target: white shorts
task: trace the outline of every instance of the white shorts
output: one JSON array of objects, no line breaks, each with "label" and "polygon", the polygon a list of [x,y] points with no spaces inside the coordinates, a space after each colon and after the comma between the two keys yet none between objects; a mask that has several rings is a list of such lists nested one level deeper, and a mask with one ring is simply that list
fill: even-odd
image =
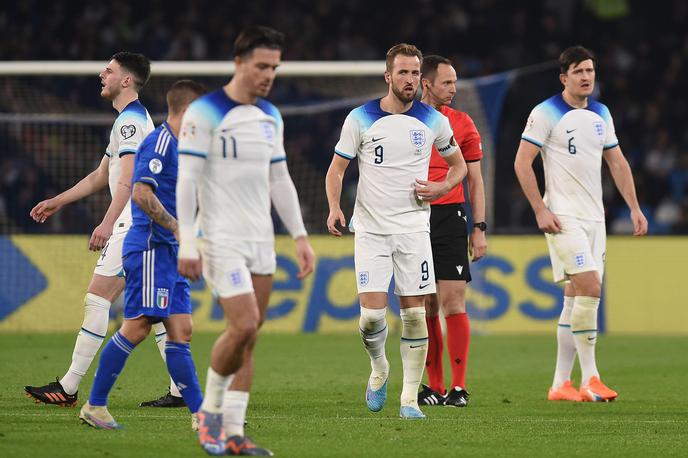
[{"label": "white shorts", "polygon": [[271,275],[275,273],[276,267],[276,257],[273,241],[265,242],[226,241],[219,243],[211,242],[204,240],[202,245],[203,273],[205,279],[216,297],[226,298],[254,292],[251,278],[251,274],[262,275]]},{"label": "white shorts", "polygon": [[556,215],[562,225],[562,231],[557,234],[545,234],[549,250],[552,265],[554,281],[559,282],[567,280],[569,275],[598,270],[601,281],[604,271],[604,260],[606,248],[606,231],[604,222],[590,221],[568,216],[562,216]]},{"label": "white shorts", "polygon": [[122,257],[123,243],[127,233],[126,231],[123,232],[113,233],[102,250],[100,257],[97,262],[94,270],[94,274],[110,277],[117,276],[124,277],[124,273],[122,261]]},{"label": "white shorts", "polygon": [[402,296],[414,296],[435,293],[436,288],[430,236],[428,232],[382,235],[360,232],[355,232],[355,266],[357,277],[358,293],[373,292],[388,292],[390,282],[393,274],[395,281],[395,294]]}]

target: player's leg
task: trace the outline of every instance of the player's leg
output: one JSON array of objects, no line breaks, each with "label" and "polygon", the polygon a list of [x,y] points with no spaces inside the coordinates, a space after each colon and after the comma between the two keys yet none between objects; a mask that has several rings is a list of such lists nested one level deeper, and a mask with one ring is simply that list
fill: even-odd
[{"label": "player's leg", "polygon": [[576,349],[575,340],[571,328],[571,315],[573,307],[575,292],[571,282],[566,282],[564,288],[564,292],[563,305],[557,327],[557,355],[554,378],[552,385],[548,393],[548,400],[557,401],[580,401],[582,400],[578,391],[572,384],[571,379],[571,375],[576,356]]},{"label": "player's leg", "polygon": [[27,395],[41,402],[71,407],[76,406],[79,385],[103,342],[107,332],[109,320],[109,310],[112,303],[121,293],[124,287],[124,280],[122,276],[122,263],[121,256],[123,239],[125,234],[114,234],[103,249],[84,299],[84,319],[74,346],[71,365],[62,378],[43,386],[25,386]]},{"label": "player's leg", "polygon": [[[223,426],[227,439],[227,449],[236,454],[241,453],[242,448],[249,446],[245,439],[244,426],[254,372],[254,351],[256,338],[247,345],[242,366],[236,373],[229,387],[224,396],[223,413]],[[272,288],[273,275],[264,275],[252,274],[252,280],[259,311],[259,329],[266,319],[267,309]],[[251,444],[255,452],[258,447]],[[267,268],[268,272],[275,268]],[[272,453],[262,448],[268,454]]]},{"label": "player's leg", "polygon": [[[178,388],[171,377],[168,392],[156,399],[149,401],[144,401],[139,404],[140,407],[161,407],[165,408],[180,407],[185,407],[186,404]],[[164,362],[166,363],[166,345],[168,341],[167,331],[163,322],[153,324],[152,331],[155,337],[155,342],[159,352]]]},{"label": "player's leg", "polygon": [[444,338],[439,313],[440,307],[437,294],[432,294],[425,297],[426,322],[429,336],[428,351],[425,362],[429,385],[421,384],[422,388],[418,395],[418,401],[419,405],[442,405],[444,401],[444,395],[446,391],[444,384],[443,351],[444,347]]},{"label": "player's leg", "polygon": [[466,389],[466,369],[468,358],[470,339],[470,330],[468,317],[466,312],[465,295],[467,283],[470,279],[470,274],[468,270],[467,253],[465,267],[461,275],[466,279],[459,280],[441,280],[437,281],[438,294],[445,319],[447,331],[447,344],[452,374],[452,387],[446,395],[444,405],[458,407],[466,407],[470,396]]},{"label": "player's leg", "polygon": [[190,296],[190,288],[188,282],[179,276],[175,286],[169,318],[163,321],[167,330],[166,349],[166,364],[174,386],[178,388],[185,404],[193,415],[198,411],[202,402],[202,396],[190,347],[192,336],[192,310]]},{"label": "player's leg", "polygon": [[425,364],[428,346],[428,331],[425,317],[424,296],[436,292],[436,287],[429,234],[425,232],[393,235],[390,239],[393,246],[393,268],[395,280],[395,293],[400,296],[400,312],[402,324],[400,347],[403,371],[403,383],[400,414],[402,418],[424,418],[425,416],[418,407],[417,396]]},{"label": "player's leg", "polygon": [[369,409],[375,412],[380,411],[386,402],[387,394],[387,383],[389,372],[389,364],[385,352],[385,346],[388,333],[386,318],[387,292],[392,274],[391,250],[389,244],[389,237],[362,233],[355,233],[355,267],[357,275],[357,285],[359,296],[360,308],[359,331],[365,349],[370,359],[371,371],[366,388],[366,402]]}]

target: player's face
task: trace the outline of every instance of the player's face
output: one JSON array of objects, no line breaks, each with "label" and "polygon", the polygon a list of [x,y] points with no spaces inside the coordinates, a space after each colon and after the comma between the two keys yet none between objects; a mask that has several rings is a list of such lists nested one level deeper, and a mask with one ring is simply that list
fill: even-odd
[{"label": "player's face", "polygon": [[582,98],[590,96],[593,93],[595,81],[595,68],[592,60],[588,59],[577,64],[570,65],[569,68],[565,74],[561,75],[561,81],[564,86],[566,91],[571,95],[578,98]]},{"label": "player's face", "polygon": [[397,55],[394,59],[391,72],[385,72],[385,79],[390,86],[393,93],[402,103],[410,103],[414,98],[418,88],[420,80],[420,62],[417,56],[413,56]]},{"label": "player's face", "polygon": [[433,100],[432,101],[440,105],[450,105],[456,93],[457,74],[453,66],[446,64],[439,64],[433,81],[428,81],[426,88],[429,94]]},{"label": "player's face", "polygon": [[113,100],[118,96],[121,91],[122,86],[122,82],[125,76],[122,68],[116,60],[111,60],[103,71],[99,75],[102,87],[101,92],[102,97],[108,100]]},{"label": "player's face", "polygon": [[256,48],[251,53],[244,57],[237,60],[237,73],[241,72],[242,79],[253,97],[266,97],[270,91],[276,76],[276,70],[281,62],[281,50],[265,48]]}]

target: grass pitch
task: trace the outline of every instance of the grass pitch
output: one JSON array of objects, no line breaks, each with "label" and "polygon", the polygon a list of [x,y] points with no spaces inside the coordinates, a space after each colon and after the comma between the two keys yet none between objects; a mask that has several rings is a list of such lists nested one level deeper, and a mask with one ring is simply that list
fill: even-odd
[{"label": "grass pitch", "polygon": [[[370,366],[357,335],[263,335],[258,345],[256,379],[249,409],[247,434],[282,457],[328,456],[421,457],[480,456],[686,456],[688,452],[688,401],[685,395],[688,384],[688,337],[599,337],[598,362],[605,382],[620,393],[619,401],[607,404],[545,402],[552,375],[555,353],[555,337],[476,336],[472,342],[468,377],[471,400],[468,408],[424,407],[428,419],[422,422],[398,419],[401,372],[397,337],[390,335],[387,352],[392,367],[388,404],[376,415],[365,408],[364,392]],[[137,408],[139,402],[157,397],[166,391],[167,374],[152,338],[134,351],[110,397],[110,412],[126,428],[120,431],[98,431],[78,423],[78,409],[37,405],[23,395],[24,384],[44,384],[67,369],[74,341],[73,334],[28,335],[0,334],[0,457],[155,457],[159,458],[204,456],[190,427],[190,416],[185,409]],[[191,347],[203,380],[214,335],[198,334]],[[86,401],[96,362],[79,389],[79,407]]]}]

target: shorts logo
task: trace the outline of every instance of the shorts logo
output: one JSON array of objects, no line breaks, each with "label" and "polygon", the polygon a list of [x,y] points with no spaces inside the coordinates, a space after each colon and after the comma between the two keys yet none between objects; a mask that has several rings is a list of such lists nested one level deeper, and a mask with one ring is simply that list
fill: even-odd
[{"label": "shorts logo", "polygon": [[151,172],[155,174],[159,174],[162,170],[163,169],[163,165],[161,161],[159,159],[155,158],[149,162],[149,168]]},{"label": "shorts logo", "polygon": [[364,286],[368,284],[369,280],[369,272],[367,271],[361,271],[363,272],[359,272],[358,277],[359,284],[360,286]]},{"label": "shorts logo", "polygon": [[126,139],[131,138],[136,132],[136,127],[133,125],[125,125],[121,127],[120,132],[123,138]]},{"label": "shorts logo", "polygon": [[410,139],[413,146],[418,147],[418,148],[424,146],[425,142],[426,142],[425,131],[423,130],[410,130]]},{"label": "shorts logo", "polygon": [[577,267],[583,267],[585,264],[585,257],[584,253],[577,253],[575,256],[575,263]]},{"label": "shorts logo", "polygon": [[168,305],[169,301],[169,290],[166,288],[159,288],[157,289],[156,298],[156,304],[158,308],[162,309],[166,309]]},{"label": "shorts logo", "polygon": [[230,282],[231,282],[233,286],[239,286],[243,283],[241,270],[235,270],[229,273],[229,275]]},{"label": "shorts logo", "polygon": [[463,270],[463,266],[461,265],[457,265],[456,268],[459,274],[460,275],[461,275]]}]

